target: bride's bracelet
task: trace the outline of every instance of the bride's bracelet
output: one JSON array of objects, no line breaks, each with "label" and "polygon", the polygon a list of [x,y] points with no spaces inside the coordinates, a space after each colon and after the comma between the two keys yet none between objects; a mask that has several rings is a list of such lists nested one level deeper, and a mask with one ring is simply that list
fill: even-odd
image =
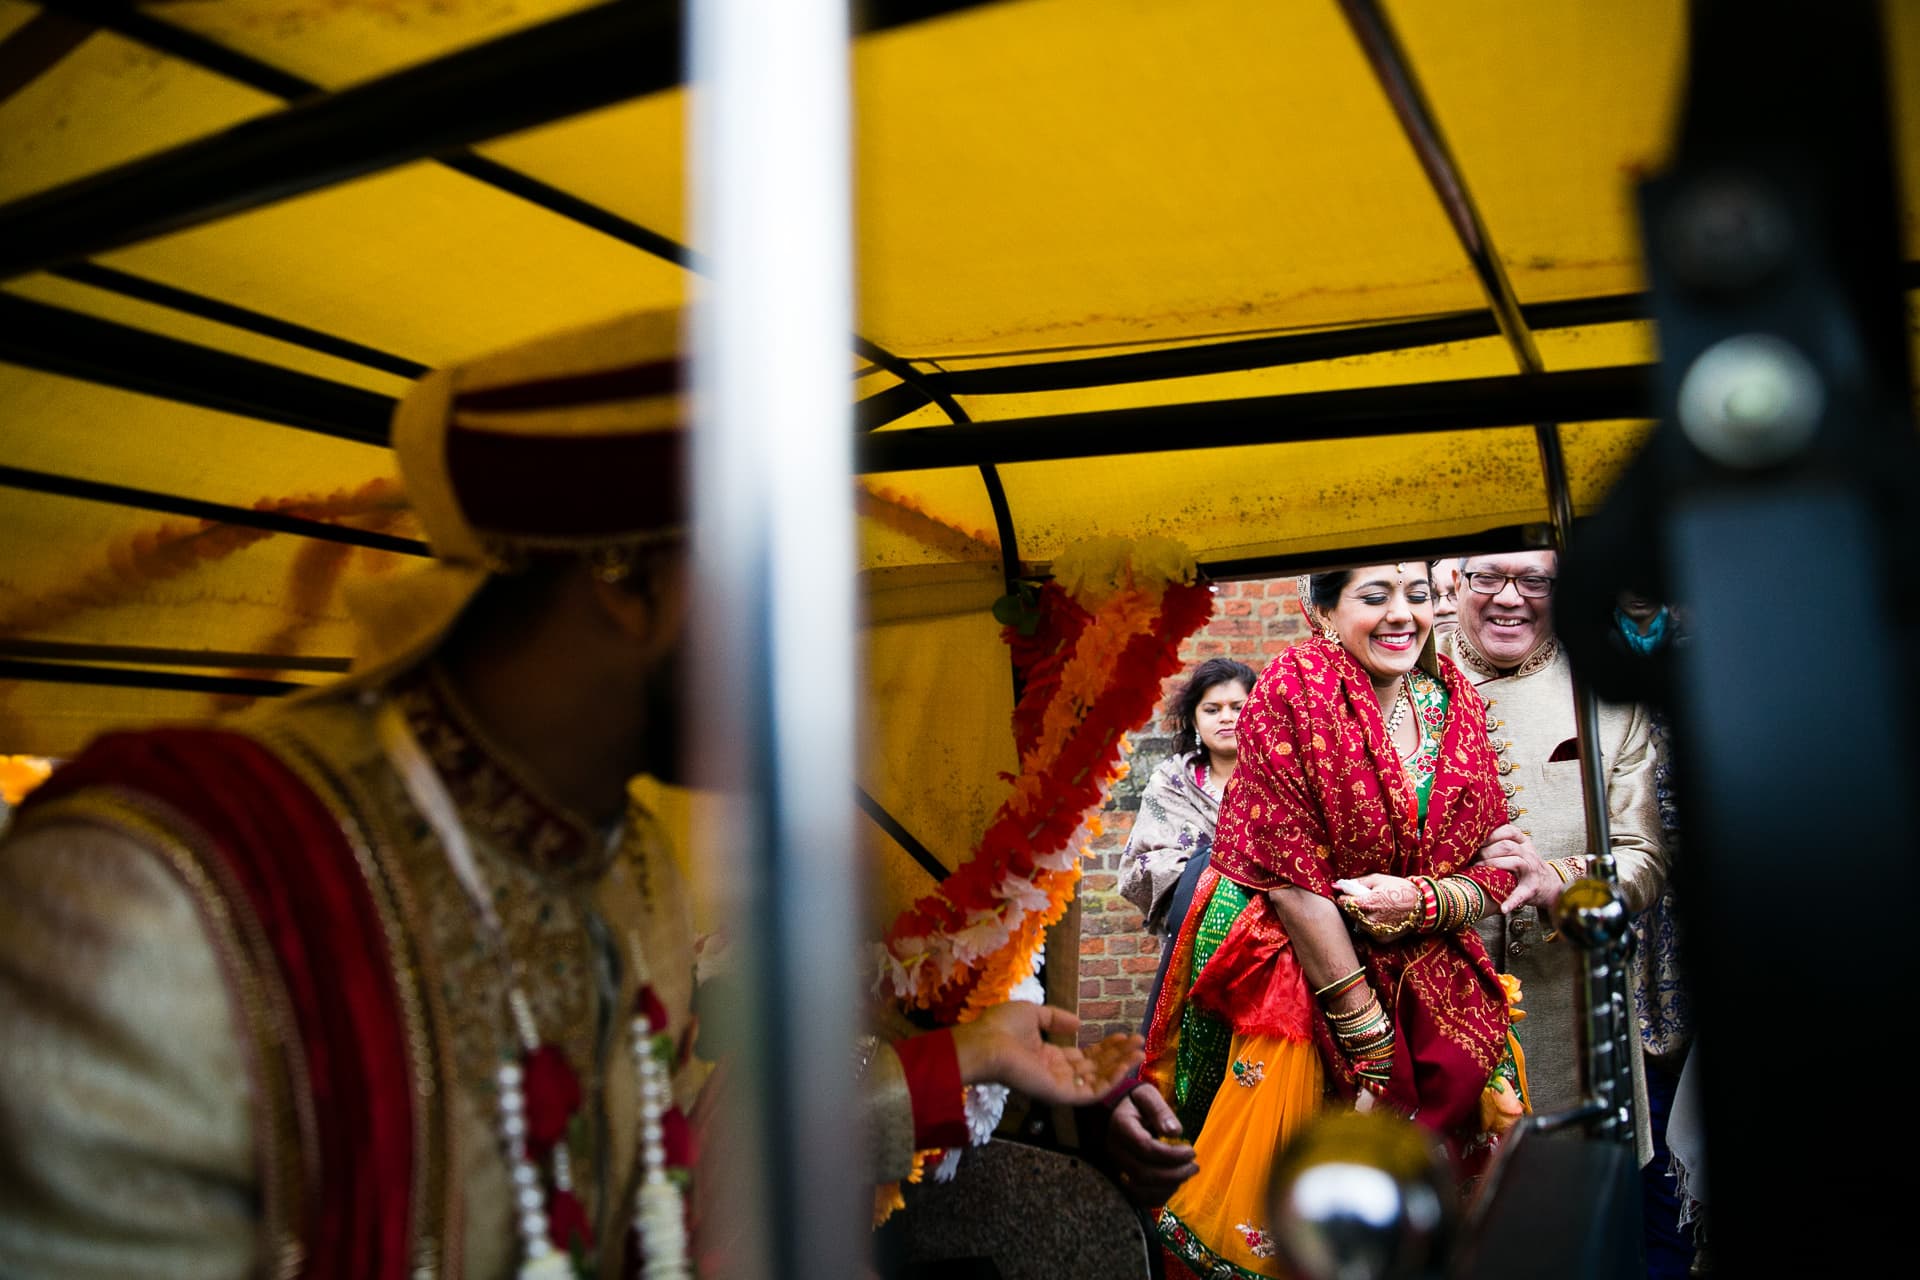
[{"label": "bride's bracelet", "polygon": [[1362,1064],[1390,1061],[1395,1038],[1394,1029],[1376,994],[1369,990],[1366,1000],[1356,1009],[1340,1014],[1329,1012],[1327,1018],[1337,1045],[1359,1071]]},{"label": "bride's bracelet", "polygon": [[1564,886],[1570,884],[1575,880],[1583,877],[1587,874],[1586,859],[1583,855],[1570,855],[1559,859],[1552,860],[1548,864],[1554,871]]},{"label": "bride's bracelet", "polygon": [[1478,922],[1487,913],[1488,905],[1485,889],[1476,882],[1466,876],[1450,876],[1438,879],[1427,876],[1413,876],[1412,881],[1422,899],[1416,922],[1417,930],[1424,934],[1457,932]]}]

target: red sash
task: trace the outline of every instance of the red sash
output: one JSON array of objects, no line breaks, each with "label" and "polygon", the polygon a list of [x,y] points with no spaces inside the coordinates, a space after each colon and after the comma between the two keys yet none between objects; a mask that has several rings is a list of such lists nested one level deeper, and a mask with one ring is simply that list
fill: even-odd
[{"label": "red sash", "polygon": [[290,1220],[301,1225],[305,1276],[401,1277],[408,1273],[415,1136],[407,1031],[381,919],[339,817],[271,751],[244,735],[216,730],[164,729],[107,735],[53,775],[31,800],[34,806],[93,787],[152,799],[185,821],[182,833],[205,856],[219,860],[215,883],[237,886],[245,900],[228,905],[252,919],[269,946],[294,1016],[314,1120],[305,1165],[318,1174],[305,1205],[289,1207]]}]

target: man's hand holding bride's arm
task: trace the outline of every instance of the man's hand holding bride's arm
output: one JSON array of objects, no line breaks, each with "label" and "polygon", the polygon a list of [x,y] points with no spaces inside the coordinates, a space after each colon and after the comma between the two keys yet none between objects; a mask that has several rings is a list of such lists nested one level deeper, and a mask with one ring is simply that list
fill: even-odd
[{"label": "man's hand holding bride's arm", "polygon": [[1500,911],[1509,914],[1520,907],[1531,905],[1547,910],[1555,904],[1567,878],[1540,857],[1529,835],[1513,824],[1508,824],[1495,829],[1474,858],[1476,864],[1505,871],[1515,876],[1515,886],[1500,902]]}]

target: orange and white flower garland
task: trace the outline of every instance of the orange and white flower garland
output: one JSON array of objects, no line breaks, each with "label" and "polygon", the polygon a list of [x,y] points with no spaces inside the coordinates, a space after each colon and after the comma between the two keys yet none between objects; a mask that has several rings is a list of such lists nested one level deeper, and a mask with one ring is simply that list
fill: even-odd
[{"label": "orange and white flower garland", "polygon": [[1157,699],[1161,680],[1179,670],[1178,645],[1208,619],[1213,601],[1185,547],[1166,539],[1105,539],[1075,547],[1054,562],[1054,578],[1033,595],[1039,622],[1027,636],[1010,624],[1005,633],[1026,686],[1013,714],[1021,765],[1010,794],[984,832],[974,854],[937,888],[900,915],[876,951],[876,984],[910,1007],[929,1008],[945,1022],[969,1021],[1030,977],[1047,927],[1063,914],[1079,879],[1083,848],[1074,842],[1085,815],[1126,768],[1120,761],[1123,734],[1145,720]]}]

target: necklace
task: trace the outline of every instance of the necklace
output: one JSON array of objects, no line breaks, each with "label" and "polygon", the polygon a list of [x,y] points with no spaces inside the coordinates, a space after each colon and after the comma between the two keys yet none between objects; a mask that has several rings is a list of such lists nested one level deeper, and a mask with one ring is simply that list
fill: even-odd
[{"label": "necklace", "polygon": [[1386,732],[1389,744],[1393,743],[1393,738],[1399,724],[1412,704],[1412,696],[1409,676],[1403,675],[1398,685],[1394,707],[1386,725]]},{"label": "necklace", "polygon": [[[583,1100],[579,1081],[558,1046],[540,1039],[529,1000],[513,975],[506,936],[452,797],[396,703],[387,701],[376,721],[381,744],[422,818],[434,832],[504,971],[509,1017],[522,1057],[502,1062],[495,1079],[501,1141],[510,1176],[522,1259],[517,1280],[577,1280],[571,1248],[592,1249],[590,1220],[573,1189],[569,1153],[562,1135]],[[665,1016],[649,986],[641,985],[631,1026],[638,1098],[642,1177],[636,1196],[634,1222],[644,1254],[643,1275],[649,1280],[681,1280],[690,1275],[682,1189],[668,1177],[664,1126],[671,1103]],[[549,1179],[544,1189],[536,1156],[549,1155]]]}]

